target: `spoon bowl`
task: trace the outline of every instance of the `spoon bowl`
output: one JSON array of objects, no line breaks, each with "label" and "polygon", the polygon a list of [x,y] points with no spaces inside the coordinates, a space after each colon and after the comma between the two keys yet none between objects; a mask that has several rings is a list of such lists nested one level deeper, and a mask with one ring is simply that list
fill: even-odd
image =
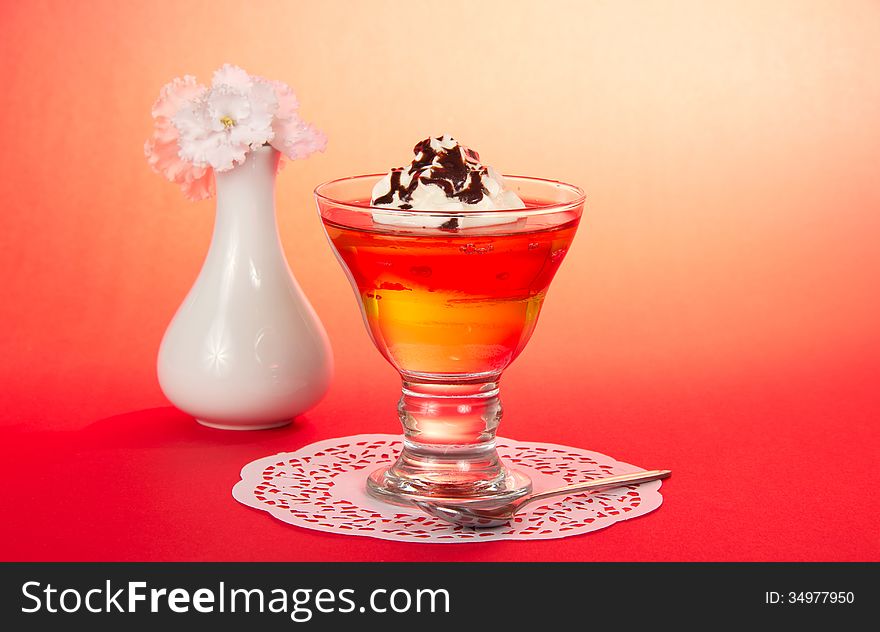
[{"label": "spoon bowl", "polygon": [[593,492],[669,478],[671,470],[653,470],[637,472],[591,480],[586,482],[567,486],[525,496],[511,502],[496,504],[482,500],[478,501],[453,503],[417,500],[412,503],[426,513],[437,518],[453,524],[475,528],[489,528],[502,526],[508,524],[517,512],[526,505],[536,501],[559,496]]}]

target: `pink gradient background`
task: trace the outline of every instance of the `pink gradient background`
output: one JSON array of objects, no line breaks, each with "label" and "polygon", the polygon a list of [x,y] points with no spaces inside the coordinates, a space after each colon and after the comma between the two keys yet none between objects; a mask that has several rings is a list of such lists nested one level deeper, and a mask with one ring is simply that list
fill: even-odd
[{"label": "pink gradient background", "polygon": [[[873,2],[454,2],[401,4],[397,2],[3,2],[0,8],[0,255],[4,295],[0,305],[0,444],[7,474],[1,488],[8,516],[0,528],[0,559],[880,559],[877,497],[868,470],[878,454],[880,273],[880,4]],[[443,548],[382,543],[292,530],[235,504],[228,494],[241,466],[254,458],[342,434],[395,431],[396,376],[368,341],[350,289],[325,240],[310,192],[322,180],[403,164],[417,139],[451,131],[502,171],[570,180],[589,193],[582,229],[552,288],[532,343],[504,377],[505,436],[583,446],[646,467],[672,467],[660,512],[597,534],[563,542]],[[149,109],[162,83],[188,72],[204,80],[226,60],[295,86],[305,116],[330,136],[326,154],[288,165],[278,179],[279,222],[290,265],[329,331],[337,364],[334,385],[323,403],[286,431],[232,436],[203,429],[167,406],[155,380],[155,352],[164,329],[198,272],[210,239],[213,202],[187,203],[176,188],[149,172],[141,150],[150,128]],[[187,495],[195,488],[207,495],[199,507]],[[41,468],[17,471],[39,458]]]}]

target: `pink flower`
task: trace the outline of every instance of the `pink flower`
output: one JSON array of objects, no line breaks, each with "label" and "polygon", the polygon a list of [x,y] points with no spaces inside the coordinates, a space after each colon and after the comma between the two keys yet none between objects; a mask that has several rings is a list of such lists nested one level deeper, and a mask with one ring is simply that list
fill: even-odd
[{"label": "pink flower", "polygon": [[177,78],[164,86],[152,108],[154,123],[153,133],[144,146],[146,158],[153,171],[180,185],[187,198],[196,201],[210,197],[214,194],[214,185],[212,173],[204,167],[197,167],[179,157],[179,132],[172,122],[172,118],[182,106],[204,93],[205,88],[196,82],[195,78],[187,75],[182,78]]}]

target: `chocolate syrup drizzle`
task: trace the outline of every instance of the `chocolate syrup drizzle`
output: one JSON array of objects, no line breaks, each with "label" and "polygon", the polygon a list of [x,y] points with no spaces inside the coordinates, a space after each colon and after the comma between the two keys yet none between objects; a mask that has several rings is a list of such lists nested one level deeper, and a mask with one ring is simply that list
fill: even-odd
[{"label": "chocolate syrup drizzle", "polygon": [[[404,186],[401,181],[404,167],[392,169],[389,192],[373,200],[373,204],[384,205],[393,203],[396,194],[401,203],[398,208],[407,210],[412,208],[411,201],[414,192],[419,183],[426,185],[433,184],[441,187],[448,198],[456,199],[466,204],[477,204],[489,191],[482,185],[482,178],[488,175],[488,169],[480,164],[478,153],[457,143],[450,149],[441,148],[435,151],[431,145],[431,137],[416,144],[413,150],[416,157],[406,172],[411,176],[409,184]],[[453,230],[457,228],[458,220],[452,219],[441,227]]]}]

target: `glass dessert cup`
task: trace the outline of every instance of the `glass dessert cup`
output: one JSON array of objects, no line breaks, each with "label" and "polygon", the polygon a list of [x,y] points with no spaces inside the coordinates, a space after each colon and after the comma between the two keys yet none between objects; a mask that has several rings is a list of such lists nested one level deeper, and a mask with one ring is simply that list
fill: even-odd
[{"label": "glass dessert cup", "polygon": [[505,176],[505,185],[515,191],[526,204],[526,209],[479,211],[417,211],[370,207],[371,190],[381,174],[333,180],[316,188],[315,195],[326,234],[358,298],[364,322],[376,347],[401,376],[403,384],[398,410],[404,433],[402,452],[395,463],[370,474],[366,485],[370,495],[403,506],[417,500],[452,502],[511,501],[532,491],[528,477],[503,465],[496,451],[495,436],[502,414],[498,384],[503,371],[523,350],[535,327],[548,287],[573,239],[584,205],[584,193],[575,186],[544,179]]}]

